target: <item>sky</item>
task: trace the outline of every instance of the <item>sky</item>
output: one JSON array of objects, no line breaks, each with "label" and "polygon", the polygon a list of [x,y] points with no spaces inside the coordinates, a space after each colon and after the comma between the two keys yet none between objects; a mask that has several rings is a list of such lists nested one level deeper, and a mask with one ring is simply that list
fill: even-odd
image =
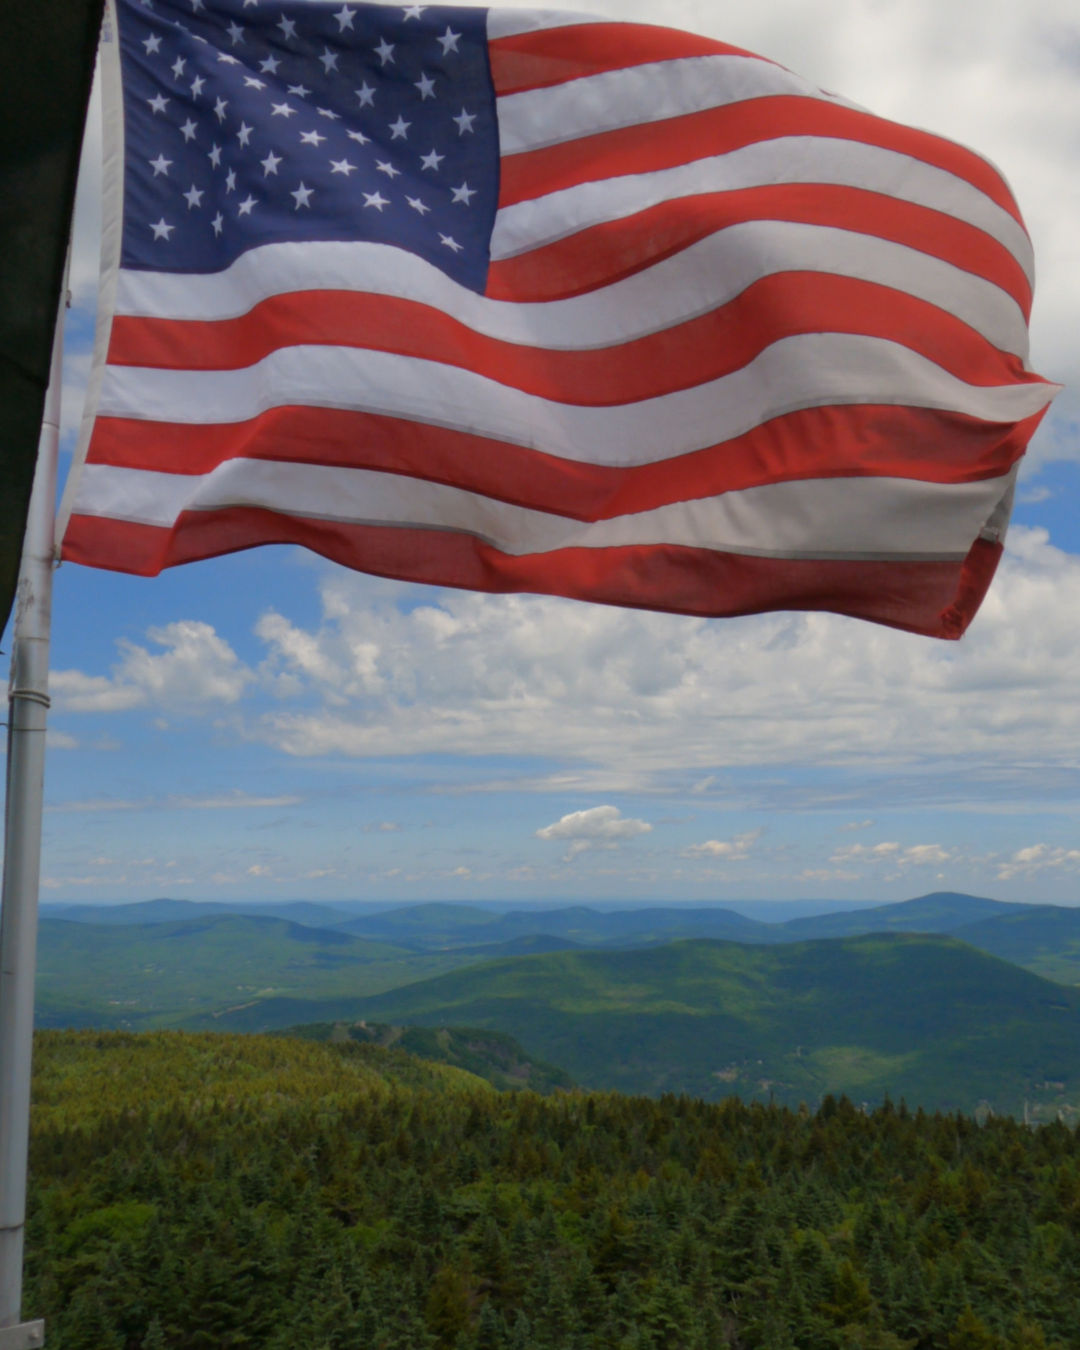
[{"label": "sky", "polygon": [[[979,615],[960,644],[937,642],[830,615],[781,614],[711,622],[528,596],[490,596],[400,584],[347,572],[301,550],[270,547],[140,580],[65,564],[56,573],[42,901],[123,902],[165,895],[190,899],[695,903],[804,898],[898,900],[944,888],[1020,901],[1080,903],[1080,355],[1075,338],[1080,297],[1080,13],[1068,0],[761,0],[753,5],[671,0],[660,9],[637,0],[594,0],[593,11],[692,29],[761,53],[881,114],[969,143],[1006,172],[1033,235],[1038,274],[1032,329],[1034,369],[1065,387],[1028,451],[1004,564]],[[66,344],[62,477],[69,463],[92,347],[100,215],[100,130],[92,118],[81,175]]]}]

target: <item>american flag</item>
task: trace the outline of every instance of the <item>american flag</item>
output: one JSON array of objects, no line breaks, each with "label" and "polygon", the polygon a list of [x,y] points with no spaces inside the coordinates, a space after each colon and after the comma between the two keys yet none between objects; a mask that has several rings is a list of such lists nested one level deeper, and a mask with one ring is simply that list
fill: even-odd
[{"label": "american flag", "polygon": [[402,579],[492,591],[530,591],[717,617],[778,608],[833,610],[935,636],[959,637],[979,605],[1002,551],[1017,463],[1055,391],[1027,365],[1032,247],[1006,183],[982,157],[942,139],[882,119],[758,56],[687,32],[558,12],[291,0],[117,0],[106,113],[106,254],[96,360],[80,449],[64,502],[64,558],[139,574],[268,542],[302,544],[351,567]]}]

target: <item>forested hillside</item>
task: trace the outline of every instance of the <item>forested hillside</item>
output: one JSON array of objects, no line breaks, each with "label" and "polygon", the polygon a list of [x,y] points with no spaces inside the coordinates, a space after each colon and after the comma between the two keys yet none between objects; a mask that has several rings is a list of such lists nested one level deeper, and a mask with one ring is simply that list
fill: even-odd
[{"label": "forested hillside", "polygon": [[[762,947],[700,939],[622,951],[574,951],[490,962],[438,976],[355,1003],[353,1015],[393,1022],[499,1028],[517,1038],[528,1052],[566,1069],[581,1086],[630,1092],[685,1092],[713,1101],[728,1095],[814,1105],[829,1091],[876,1105],[887,1092],[927,1108],[972,1111],[983,1101],[999,1112],[1036,1112],[1046,1119],[1065,1109],[1075,1120],[1080,1102],[1080,991],[1057,985],[944,936],[876,935]],[[235,1029],[267,1029],[243,1020]],[[257,1017],[264,1009],[254,1008],[238,1017]]]},{"label": "forested hillside", "polygon": [[27,1314],[47,1317],[50,1350],[695,1350],[1071,1350],[1080,1319],[1080,1138],[1061,1123],[1030,1131],[1013,1120],[924,1115],[890,1104],[868,1115],[830,1097],[816,1114],[744,1103],[575,1094],[500,1093],[465,1073],[377,1046],[211,1035],[47,1032],[37,1043]]}]

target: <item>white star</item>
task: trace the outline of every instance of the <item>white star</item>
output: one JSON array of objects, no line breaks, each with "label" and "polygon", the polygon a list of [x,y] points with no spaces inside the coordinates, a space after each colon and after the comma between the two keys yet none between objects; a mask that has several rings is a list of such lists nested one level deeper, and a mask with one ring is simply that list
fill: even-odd
[{"label": "white star", "polygon": [[277,167],[280,162],[282,157],[278,156],[277,157],[271,149],[266,158],[259,162],[264,170],[264,177],[269,176],[271,174],[277,175]]},{"label": "white star", "polygon": [[154,177],[161,175],[166,175],[172,161],[165,159],[163,152],[159,152],[157,159],[149,162],[154,171]]},{"label": "white star", "polygon": [[272,115],[279,115],[287,118],[295,114],[295,110],[285,103],[272,104]]},{"label": "white star", "polygon": [[404,9],[404,20],[415,19],[419,20],[422,13],[427,7],[425,6],[412,5]]},{"label": "white star", "polygon": [[440,233],[440,240],[443,245],[451,249],[455,254],[463,250],[463,246],[451,237]]},{"label": "white star", "polygon": [[434,148],[428,155],[421,157],[421,161],[422,169],[437,170],[440,163],[446,156],[438,154]]},{"label": "white star", "polygon": [[277,26],[281,29],[283,37],[287,39],[296,37],[296,32],[295,21],[289,19],[283,15],[280,20]]},{"label": "white star", "polygon": [[389,62],[393,62],[393,55],[394,45],[386,42],[384,37],[377,48],[374,49],[379,56],[381,63],[384,67]]},{"label": "white star", "polygon": [[302,143],[308,144],[316,147],[327,138],[319,134],[315,129],[311,131],[300,134],[300,139]]},{"label": "white star", "polygon": [[157,35],[151,35],[146,38],[141,45],[143,45],[148,55],[155,54],[159,51],[161,43],[161,37]]},{"label": "white star", "polygon": [[205,191],[196,188],[193,183],[187,193],[181,194],[187,201],[189,210],[195,207],[201,206],[201,199]]},{"label": "white star", "polygon": [[420,92],[423,101],[430,97],[434,97],[434,80],[422,72],[421,79],[413,84]]},{"label": "white star", "polygon": [[331,110],[323,108],[317,108],[317,114],[325,118],[332,120],[339,120],[339,114]]},{"label": "white star", "polygon": [[392,179],[401,173],[392,163],[385,161],[377,161],[376,166],[377,170],[387,175]]},{"label": "white star", "polygon": [[225,185],[226,192],[228,193],[236,189],[236,174],[234,170],[229,169],[226,176]]},{"label": "white star", "polygon": [[208,153],[208,157],[215,168],[220,166],[221,158],[221,148],[215,143],[212,148]]},{"label": "white star", "polygon": [[223,227],[223,219],[222,215],[219,211],[211,223],[216,236],[220,235]]},{"label": "white star", "polygon": [[252,76],[247,76],[244,80],[244,86],[262,91],[266,86],[265,82],[258,79]]},{"label": "white star", "polygon": [[218,52],[216,58],[219,63],[223,63],[231,65],[239,65],[240,63],[237,58],[228,53]]},{"label": "white star", "polygon": [[458,52],[457,43],[462,34],[452,32],[448,25],[446,33],[437,39],[442,47],[443,55],[447,54],[451,51]]},{"label": "white star", "polygon": [[183,73],[186,65],[186,62],[184,58],[178,58],[171,68],[174,78],[179,79]]},{"label": "white star", "polygon": [[247,125],[246,122],[242,122],[241,126],[238,130],[237,137],[239,144],[244,147],[248,145],[253,128]]},{"label": "white star", "polygon": [[238,204],[238,217],[250,214],[254,205],[256,204],[256,200],[249,194],[247,198]]},{"label": "white star", "polygon": [[169,102],[167,98],[159,94],[155,98],[147,100],[148,105],[155,114],[163,113]]},{"label": "white star", "polygon": [[353,21],[355,16],[354,11],[350,10],[347,6],[343,5],[342,10],[332,16],[339,22],[339,32],[343,32],[347,29],[352,30]]},{"label": "white star", "polygon": [[170,233],[177,227],[166,222],[162,216],[157,223],[151,225],[155,241],[162,238],[168,241]]},{"label": "white star", "polygon": [[193,12],[196,12],[204,8],[203,0],[191,0],[191,4]]},{"label": "white star", "polygon": [[374,89],[365,82],[363,86],[355,91],[359,99],[361,107],[368,106],[373,106]]},{"label": "white star", "polygon": [[362,145],[370,143],[370,139],[360,131],[352,130],[347,130],[346,135],[351,139]]},{"label": "white star", "polygon": [[250,6],[257,6],[259,0],[243,0],[243,7],[246,8]]},{"label": "white star", "polygon": [[477,115],[468,113],[464,108],[458,116],[451,119],[458,127],[459,135],[473,131],[472,123],[476,120]]},{"label": "white star", "polygon": [[295,205],[294,209],[298,209],[302,206],[306,208],[309,207],[309,200],[313,193],[313,189],[306,187],[302,181],[301,182],[298,189],[290,194],[295,200]]},{"label": "white star", "polygon": [[311,91],[301,84],[289,85],[287,92],[299,98],[306,98]]},{"label": "white star", "polygon": [[195,124],[189,117],[180,128],[181,133],[184,137],[186,143],[194,138],[197,129]]},{"label": "white star", "polygon": [[193,81],[191,87],[191,91],[193,98],[197,98],[201,94],[202,88],[205,83],[205,79],[202,77],[196,77]]},{"label": "white star", "polygon": [[459,187],[452,189],[453,195],[451,200],[455,203],[463,203],[469,206],[472,195],[476,195],[477,190],[472,189],[468,186],[467,182],[463,182]]},{"label": "white star", "polygon": [[331,52],[329,48],[324,47],[324,51],[318,58],[324,69],[324,73],[328,74],[333,70],[337,70],[338,54]]},{"label": "white star", "polygon": [[219,98],[215,101],[214,112],[220,123],[224,120],[228,103],[226,100]]},{"label": "white star", "polygon": [[278,67],[281,64],[280,59],[271,55],[264,59],[260,64],[259,69],[264,73],[276,74]]},{"label": "white star", "polygon": [[388,199],[383,198],[377,190],[374,194],[364,193],[365,203],[365,208],[369,207],[373,207],[381,213],[384,206],[389,204]]},{"label": "white star", "polygon": [[407,197],[406,199],[409,206],[422,215],[430,212],[431,208],[429,207],[419,199],[414,197]]},{"label": "white star", "polygon": [[411,123],[406,122],[400,114],[395,123],[389,124],[388,128],[392,133],[392,139],[405,139],[407,131]]},{"label": "white star", "polygon": [[243,30],[235,21],[226,27],[226,30],[232,39],[232,44],[235,45],[241,41],[243,36]]},{"label": "white star", "polygon": [[356,167],[346,160],[343,159],[338,161],[330,161],[333,174],[341,173],[347,177],[349,174],[354,171]]}]

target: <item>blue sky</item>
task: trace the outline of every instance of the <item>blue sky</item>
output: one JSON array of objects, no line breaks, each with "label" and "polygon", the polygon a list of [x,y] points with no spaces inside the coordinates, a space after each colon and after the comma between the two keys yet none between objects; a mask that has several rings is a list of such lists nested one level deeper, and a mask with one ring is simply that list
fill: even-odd
[{"label": "blue sky", "polygon": [[[711,623],[524,596],[494,597],[410,587],[344,572],[296,549],[265,549],[140,580],[66,565],[57,573],[42,899],[122,902],[160,895],[194,898],[686,901],[815,897],[898,899],[946,887],[1019,900],[1080,901],[1080,689],[1080,528],[1080,415],[1074,330],[1079,288],[1074,255],[1080,204],[1074,131],[1080,120],[1080,28],[1071,5],[1045,0],[1028,9],[988,0],[972,33],[966,3],[777,0],[736,16],[687,0],[664,7],[664,19],[762,52],[882,112],[965,140],[995,160],[1011,179],[1035,239],[1040,281],[1033,327],[1034,367],[1067,387],[1030,450],[1006,560],[983,611],[961,644],[936,643],[826,615],[778,615]],[[94,302],[95,173],[88,169],[81,193],[69,330],[65,446],[70,450],[88,360]]]}]

